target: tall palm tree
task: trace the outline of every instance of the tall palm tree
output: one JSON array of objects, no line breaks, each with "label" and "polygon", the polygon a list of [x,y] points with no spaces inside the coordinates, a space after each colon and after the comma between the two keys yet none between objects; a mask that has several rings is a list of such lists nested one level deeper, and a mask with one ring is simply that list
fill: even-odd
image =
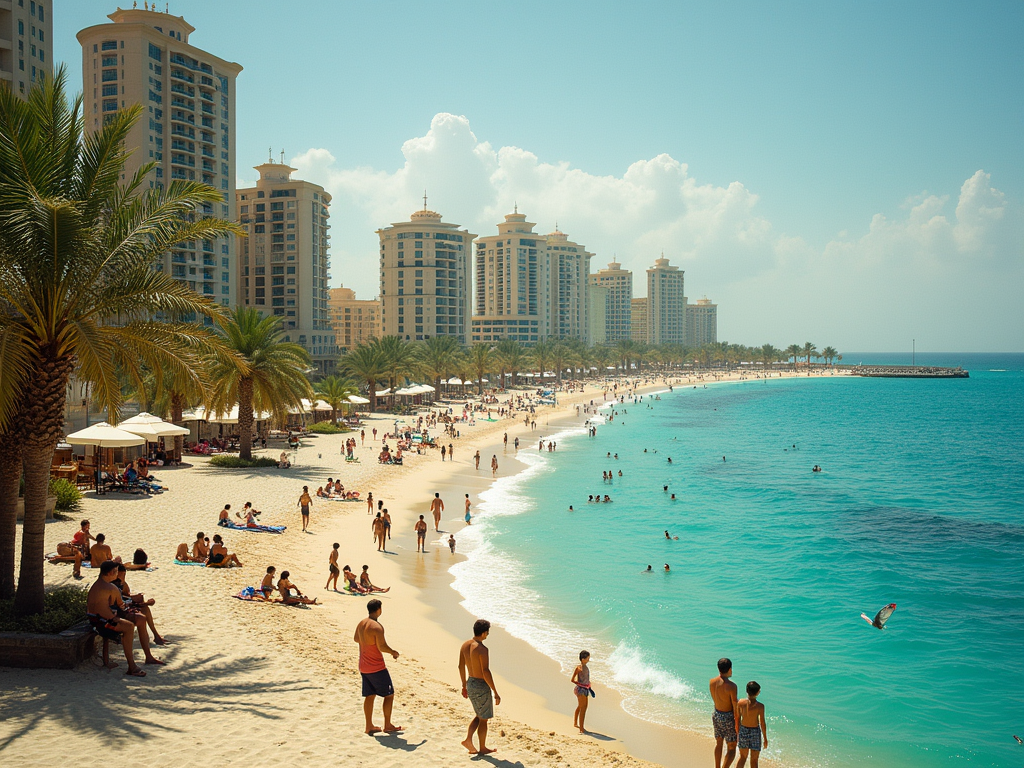
[{"label": "tall palm tree", "polygon": [[407,341],[396,335],[382,337],[376,343],[384,355],[390,388],[394,390],[400,386],[401,380],[411,375],[416,371],[420,357],[417,346],[413,342]]},{"label": "tall palm tree", "polygon": [[535,344],[531,351],[531,356],[533,363],[533,368],[536,369],[539,377],[538,383],[542,383],[544,374],[552,365],[552,349],[553,343],[549,340],[543,340]]},{"label": "tall palm tree", "polygon": [[331,375],[318,382],[314,388],[314,394],[328,404],[332,410],[332,423],[337,424],[337,412],[343,409],[349,397],[358,393],[358,389],[351,380],[335,375]]},{"label": "tall palm tree", "polygon": [[518,375],[525,366],[527,354],[525,349],[519,341],[514,339],[503,339],[496,346],[497,361],[502,377],[502,386],[505,387],[505,373],[511,374],[513,387],[518,383]]},{"label": "tall palm tree", "polygon": [[806,358],[807,363],[808,375],[810,374],[811,361],[812,357],[817,357],[817,350],[814,344],[810,342],[805,342],[801,351]]},{"label": "tall palm tree", "polygon": [[[187,378],[197,376],[188,363],[188,352],[213,343],[211,331],[180,319],[197,315],[220,316],[220,307],[154,267],[160,255],[181,241],[215,238],[239,231],[236,225],[195,214],[198,207],[221,201],[221,193],[203,184],[175,181],[162,188],[147,188],[147,175],[154,165],[146,164],[122,182],[130,132],[143,110],[137,105],[119,112],[95,134],[85,130],[80,97],[68,101],[63,67],[22,101],[9,89],[0,89],[0,434],[19,423],[25,486],[25,515],[15,611],[21,615],[43,611],[43,549],[45,510],[52,454],[64,427],[65,400],[71,373],[90,384],[94,399],[111,414],[117,414],[123,400],[118,369],[137,381],[145,368]],[[5,538],[0,549],[14,546]]]},{"label": "tall palm tree", "polygon": [[488,343],[480,343],[472,345],[469,349],[469,357],[470,365],[477,382],[479,395],[483,393],[483,380],[486,374],[492,372],[496,359],[496,355],[493,347]]},{"label": "tall palm tree", "polygon": [[374,414],[376,406],[376,391],[378,382],[385,379],[388,374],[388,370],[384,353],[376,341],[369,343],[361,343],[340,358],[339,365],[340,371],[360,381],[366,382],[370,404],[370,412]]},{"label": "tall palm tree", "polygon": [[305,374],[311,364],[311,358],[304,348],[297,343],[283,341],[284,332],[279,318],[272,315],[264,317],[253,307],[239,306],[220,324],[226,346],[235,353],[234,357],[216,356],[211,359],[210,372],[211,384],[207,406],[211,413],[228,413],[237,403],[240,446],[239,458],[251,460],[254,411],[271,411],[278,420],[285,421],[288,407],[301,407],[301,400],[313,396],[313,390]]},{"label": "tall palm tree", "polygon": [[780,353],[779,350],[770,344],[764,344],[760,349],[760,359],[764,368],[769,369],[773,363],[777,360]]},{"label": "tall palm tree", "polygon": [[435,389],[436,397],[440,398],[441,381],[447,379],[454,368],[456,358],[460,351],[460,346],[455,336],[443,336],[434,336],[428,339],[419,351],[418,369],[424,375],[429,376],[433,382]]},{"label": "tall palm tree", "polygon": [[571,348],[561,340],[557,340],[551,346],[551,361],[556,373],[556,383],[561,384],[564,372],[573,355]]},{"label": "tall palm tree", "polygon": [[802,348],[797,344],[791,344],[786,348],[785,353],[787,355],[787,359],[792,358],[794,369],[797,369],[798,357],[802,352]]},{"label": "tall palm tree", "polygon": [[821,355],[824,359],[827,365],[831,365],[833,360],[835,359],[839,352],[832,346],[827,346],[821,351]]},{"label": "tall palm tree", "polygon": [[636,352],[637,347],[637,343],[627,337],[616,341],[613,348],[616,353],[624,371],[628,372],[630,367],[630,363]]}]

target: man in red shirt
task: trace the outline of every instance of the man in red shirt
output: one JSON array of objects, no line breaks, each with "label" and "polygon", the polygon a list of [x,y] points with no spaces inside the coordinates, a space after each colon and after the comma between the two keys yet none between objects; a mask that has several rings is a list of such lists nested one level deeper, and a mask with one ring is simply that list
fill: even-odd
[{"label": "man in red shirt", "polygon": [[[379,732],[392,733],[401,731],[402,727],[395,726],[391,721],[394,695],[394,687],[381,652],[388,653],[396,660],[400,654],[386,643],[383,626],[378,622],[382,611],[381,600],[373,599],[367,603],[368,616],[357,624],[354,635],[354,640],[359,646],[359,659],[358,666],[362,681],[362,693],[364,700],[365,732],[372,735]],[[383,729],[375,726],[372,721],[373,709],[376,696],[383,696],[383,705],[384,725]]]}]

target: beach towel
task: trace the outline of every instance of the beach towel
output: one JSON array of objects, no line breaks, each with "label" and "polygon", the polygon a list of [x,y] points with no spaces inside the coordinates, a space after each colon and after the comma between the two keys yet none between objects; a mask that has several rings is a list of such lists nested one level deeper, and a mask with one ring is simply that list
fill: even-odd
[{"label": "beach towel", "polygon": [[[157,567],[152,565],[151,563],[147,563],[145,569],[136,569],[132,572],[144,571],[149,572],[155,571]],[[45,555],[44,556],[44,560],[48,561],[52,558],[61,556],[55,552]],[[90,561],[87,560],[82,562],[81,567],[87,569],[92,569],[93,567]],[[60,561],[51,564],[62,565],[73,565],[73,561]]]},{"label": "beach towel", "polygon": [[205,562],[182,561],[175,559],[174,564],[182,566],[196,566],[205,567]]},{"label": "beach towel", "polygon": [[230,524],[220,526],[234,530],[257,532],[263,532],[279,534],[284,532],[286,530],[286,526],[274,526],[260,525],[253,527],[242,525],[237,525],[233,523],[228,523]]},{"label": "beach towel", "polygon": [[251,586],[247,586],[234,595],[232,596],[237,599],[245,601],[250,601],[263,602],[263,600],[257,600],[255,596],[258,590]]}]

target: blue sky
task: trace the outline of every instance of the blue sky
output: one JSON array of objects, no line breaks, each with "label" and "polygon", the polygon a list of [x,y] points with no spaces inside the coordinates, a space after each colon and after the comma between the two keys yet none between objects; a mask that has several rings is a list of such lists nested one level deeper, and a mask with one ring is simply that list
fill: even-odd
[{"label": "blue sky", "polygon": [[[196,27],[192,43],[245,66],[237,85],[238,175],[248,181],[270,146],[333,194],[333,278],[368,296],[376,294],[374,229],[409,214],[427,185],[431,208],[481,234],[489,234],[515,199],[543,233],[555,225],[596,253],[594,270],[615,256],[640,272],[661,252],[685,269],[690,300],[705,294],[720,303],[720,338],[747,343],[813,341],[852,349],[904,349],[912,336],[926,349],[1024,350],[1024,213],[1024,3],[498,3],[177,2],[169,9]],[[81,78],[77,29],[104,21],[113,3],[57,0],[54,15],[55,60],[69,62],[76,87]]]}]

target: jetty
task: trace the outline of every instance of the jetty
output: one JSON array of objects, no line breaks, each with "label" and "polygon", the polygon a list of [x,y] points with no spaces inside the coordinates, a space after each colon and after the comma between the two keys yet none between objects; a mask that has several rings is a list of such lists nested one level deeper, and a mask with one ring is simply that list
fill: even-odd
[{"label": "jetty", "polygon": [[960,367],[953,368],[926,366],[891,366],[869,365],[859,365],[849,367],[850,373],[856,376],[894,378],[938,378],[942,379],[957,378],[969,378],[969,372]]}]

